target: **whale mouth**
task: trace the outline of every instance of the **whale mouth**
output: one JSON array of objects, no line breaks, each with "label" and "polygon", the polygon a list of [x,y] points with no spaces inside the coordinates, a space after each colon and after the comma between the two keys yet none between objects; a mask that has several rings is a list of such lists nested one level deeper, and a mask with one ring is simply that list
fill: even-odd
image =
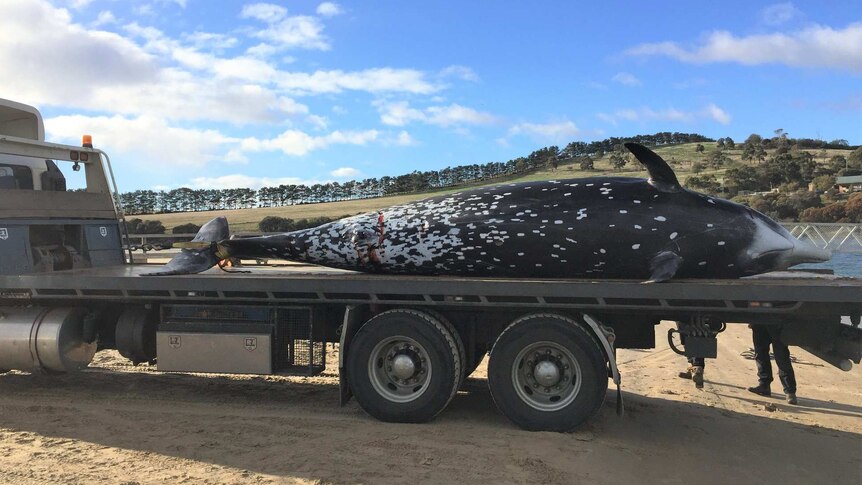
[{"label": "whale mouth", "polygon": [[795,240],[793,247],[788,255],[786,256],[789,266],[805,263],[815,263],[826,262],[831,259],[831,251],[819,248],[809,243],[804,242],[800,240]]}]

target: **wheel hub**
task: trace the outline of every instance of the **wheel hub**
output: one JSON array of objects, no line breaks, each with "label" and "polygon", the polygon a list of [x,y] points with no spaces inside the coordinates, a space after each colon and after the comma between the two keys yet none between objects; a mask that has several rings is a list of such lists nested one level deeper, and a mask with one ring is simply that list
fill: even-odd
[{"label": "wheel hub", "polygon": [[560,381],[561,373],[557,364],[549,360],[544,360],[535,365],[533,372],[535,380],[537,381],[539,385],[547,387],[554,386]]},{"label": "wheel hub", "polygon": [[405,354],[399,354],[393,359],[392,366],[392,375],[397,378],[405,380],[410,378],[415,374],[416,368],[416,364],[412,358]]}]

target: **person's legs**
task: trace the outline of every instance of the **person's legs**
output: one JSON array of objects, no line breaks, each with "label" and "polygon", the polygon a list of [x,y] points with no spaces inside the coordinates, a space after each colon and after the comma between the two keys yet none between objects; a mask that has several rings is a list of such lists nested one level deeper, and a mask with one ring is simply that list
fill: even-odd
[{"label": "person's legs", "polygon": [[781,342],[780,337],[780,328],[770,329],[770,335],[772,342],[772,346],[776,364],[779,370],[779,377],[788,400],[795,405],[796,383],[795,374],[793,369],[788,346]]},{"label": "person's legs", "polygon": [[769,350],[772,341],[770,335],[768,327],[761,325],[751,325],[755,359],[757,365],[759,385],[753,388],[749,388],[749,391],[762,395],[767,396],[771,394],[770,385],[773,379]]}]

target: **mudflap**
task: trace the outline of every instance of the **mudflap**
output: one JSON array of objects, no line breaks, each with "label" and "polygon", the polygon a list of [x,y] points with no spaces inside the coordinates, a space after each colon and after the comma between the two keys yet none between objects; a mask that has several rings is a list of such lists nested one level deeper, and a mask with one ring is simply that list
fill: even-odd
[{"label": "mudflap", "polygon": [[349,305],[345,308],[339,344],[339,378],[340,406],[346,405],[352,397],[352,391],[350,387],[349,378],[345,365],[347,356],[347,351],[354,336],[361,326],[363,322],[364,313],[360,307],[353,305]]}]

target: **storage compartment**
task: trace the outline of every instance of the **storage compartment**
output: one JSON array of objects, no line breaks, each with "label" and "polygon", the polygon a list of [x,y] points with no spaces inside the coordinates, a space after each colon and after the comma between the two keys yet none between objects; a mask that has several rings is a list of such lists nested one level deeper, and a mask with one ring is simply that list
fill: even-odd
[{"label": "storage compartment", "polygon": [[213,305],[164,305],[162,311],[157,340],[158,366],[160,370],[257,374],[284,373],[316,375],[325,369],[325,344],[321,332],[315,332],[312,309],[308,307]]}]

